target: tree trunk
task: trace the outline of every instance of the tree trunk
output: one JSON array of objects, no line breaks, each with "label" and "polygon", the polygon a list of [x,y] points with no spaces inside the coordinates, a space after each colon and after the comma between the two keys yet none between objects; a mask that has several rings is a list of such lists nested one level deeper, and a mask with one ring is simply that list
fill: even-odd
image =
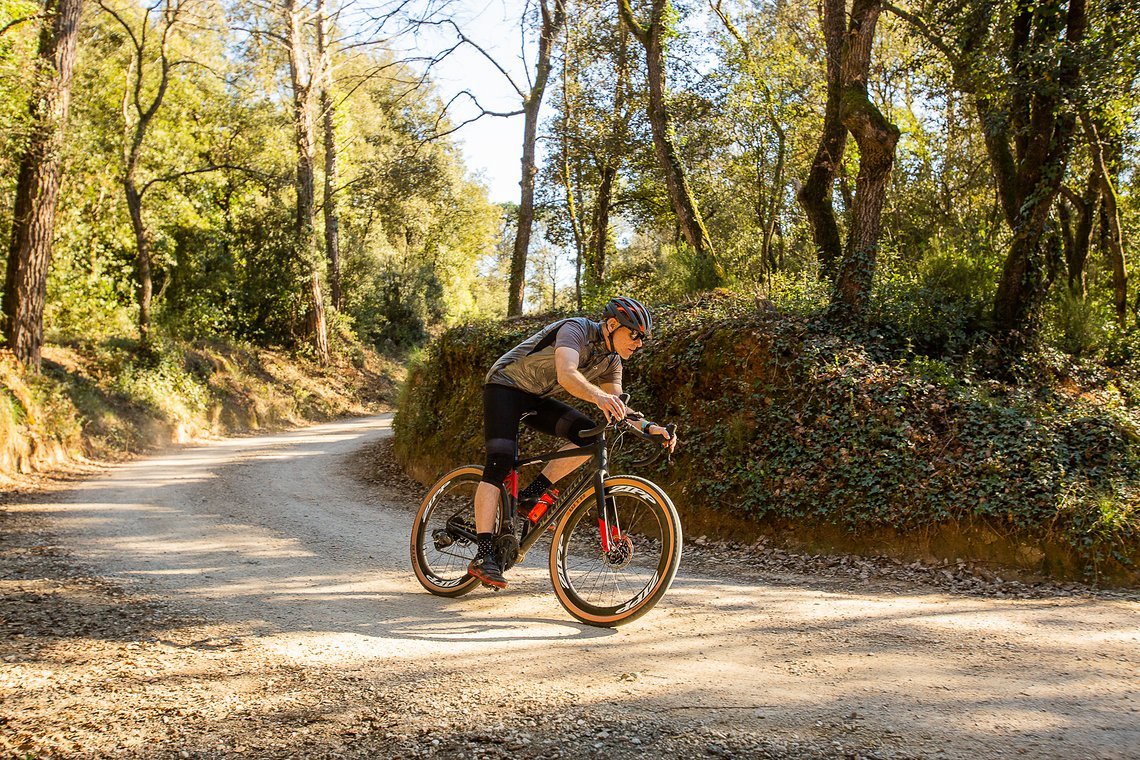
[{"label": "tree trunk", "polygon": [[[983,123],[1003,207],[1014,233],[994,302],[994,324],[1003,341],[1015,349],[1021,347],[1035,334],[1046,290],[1043,276],[1045,252],[1041,246],[1049,214],[1063,179],[1076,125],[1076,115],[1064,105],[1066,98],[1078,88],[1080,75],[1077,50],[1083,42],[1087,24],[1085,0],[1070,0],[1064,21],[1065,43],[1071,50],[1061,57],[1057,70],[1057,87],[1044,93],[1034,93],[1032,98],[1013,97],[1013,106],[1004,118],[999,111],[982,109]],[[1032,52],[1031,41],[1057,37],[1061,31],[1060,14],[1031,14],[1028,4],[1013,20],[1014,40],[1010,58],[1017,72]]]},{"label": "tree trunk", "polygon": [[725,273],[717,258],[694,196],[687,180],[686,171],[673,139],[674,131],[667,101],[666,68],[666,40],[671,32],[670,19],[673,14],[670,0],[653,0],[649,25],[643,27],[634,18],[629,0],[619,0],[621,15],[632,33],[645,49],[649,92],[647,115],[650,122],[656,156],[664,172],[669,197],[682,237],[695,251],[697,268],[693,275],[692,287],[699,290],[712,289],[725,283]]},{"label": "tree trunk", "polygon": [[287,26],[291,82],[293,93],[293,122],[297,159],[295,183],[297,205],[294,234],[294,252],[307,272],[307,299],[309,304],[307,327],[318,362],[323,366],[328,365],[330,360],[319,267],[320,256],[317,250],[314,217],[315,136],[311,104],[312,86],[300,17],[301,11],[294,0],[284,0],[283,9]]},{"label": "tree trunk", "polygon": [[123,181],[130,220],[136,243],[136,298],[139,309],[138,320],[140,339],[145,346],[150,343],[150,327],[153,293],[153,281],[150,248],[150,237],[143,218],[142,210],[142,196],[137,187],[132,171]]},{"label": "tree trunk", "polygon": [[[1080,62],[1088,22],[1086,0],[1070,0],[1065,4],[1015,3],[1009,16],[1002,12],[1005,6],[997,3],[969,3],[947,6],[948,35],[942,38],[913,13],[891,6],[891,11],[904,18],[945,55],[952,68],[955,86],[972,95],[987,149],[999,204],[1013,235],[994,300],[993,317],[995,331],[1006,346],[1017,350],[1033,336],[1046,291],[1044,233],[1071,151],[1076,119],[1070,104],[1079,100]],[[1008,40],[1004,76],[995,77],[989,67],[974,64],[989,53],[985,48],[989,39]],[[1030,86],[1030,82],[1049,82],[1049,87]],[[1008,36],[999,26],[1009,23]]]},{"label": "tree trunk", "polygon": [[711,241],[688,181],[686,171],[673,139],[674,131],[667,101],[665,47],[666,17],[670,4],[664,0],[655,0],[646,53],[647,73],[649,90],[648,113],[656,155],[663,170],[670,199],[683,237],[696,253],[699,267],[694,285],[700,289],[710,289],[721,285],[726,277],[714,254]]},{"label": "tree trunk", "polygon": [[784,192],[783,183],[783,178],[786,161],[786,132],[773,120],[773,124],[777,132],[777,162],[774,172],[772,186],[767,213],[767,223],[763,230],[762,246],[761,250],[765,269],[768,275],[768,284],[771,285],[771,274],[777,263],[773,249],[773,240],[777,226],[779,216],[783,209]]},{"label": "tree trunk", "polygon": [[[1058,207],[1063,236],[1068,288],[1071,294],[1083,300],[1087,297],[1086,271],[1088,256],[1091,247],[1092,231],[1099,199],[1099,188],[1095,172],[1091,172],[1087,179],[1084,194],[1080,195],[1066,189],[1062,190],[1064,198],[1059,200]],[[1070,203],[1077,212],[1074,226],[1069,210]]]},{"label": "tree trunk", "polygon": [[324,181],[323,212],[326,255],[329,269],[330,295],[333,308],[339,311],[342,307],[341,276],[341,267],[339,243],[339,213],[337,204],[336,185],[339,180],[338,161],[338,144],[335,126],[336,113],[333,99],[334,75],[328,45],[328,20],[322,0],[317,8],[317,41],[321,75],[321,85],[319,95],[319,103],[322,115],[325,172]]},{"label": "tree trunk", "polygon": [[628,49],[628,32],[619,20],[618,37],[619,41],[618,54],[615,66],[616,80],[614,95],[614,112],[609,139],[599,171],[600,177],[589,240],[587,244],[587,265],[584,272],[587,292],[593,292],[600,288],[605,279],[607,254],[609,242],[609,223],[614,187],[622,157],[622,146],[627,132],[628,116],[625,110],[626,94],[629,82]]},{"label": "tree trunk", "polygon": [[608,164],[602,167],[589,246],[588,265],[586,270],[588,290],[600,288],[605,279],[609,239],[610,213],[613,202],[613,191],[618,172],[617,166]]},{"label": "tree trunk", "polygon": [[881,0],[855,0],[842,56],[841,73],[842,78],[841,121],[858,143],[860,166],[851,212],[851,223],[843,260],[836,277],[831,304],[855,319],[862,316],[869,298],[876,266],[882,209],[900,130],[888,121],[868,98],[867,83],[874,34],[881,8]]},{"label": "tree trunk", "polygon": [[653,0],[649,25],[643,26],[637,23],[628,0],[619,0],[620,14],[639,43],[645,48],[645,66],[649,81],[649,106],[646,110],[653,135],[653,149],[661,168],[665,173],[665,184],[681,234],[697,255],[697,271],[693,272],[692,286],[703,291],[723,285],[725,278],[724,268],[716,258],[709,235],[685,171],[685,167],[674,143],[673,116],[669,113],[668,96],[665,73],[666,40],[671,32],[669,24],[674,9],[669,0]]},{"label": "tree trunk", "polygon": [[1118,323],[1121,328],[1125,326],[1127,314],[1127,269],[1118,204],[1118,196],[1106,152],[1100,136],[1100,131],[1092,119],[1085,115],[1081,117],[1088,138],[1093,162],[1093,173],[1100,189],[1102,236],[1107,232],[1109,246],[1108,250],[1113,274],[1114,305]]},{"label": "tree trunk", "polygon": [[82,0],[48,0],[38,45],[37,64],[41,68],[29,100],[31,131],[27,146],[20,160],[3,302],[3,333],[9,347],[20,362],[39,371],[43,341],[43,319],[55,216],[62,165],[62,156],[70,99],[70,89],[77,47]]},{"label": "tree trunk", "polygon": [[[151,122],[163,103],[174,64],[170,58],[171,34],[184,7],[171,1],[145,9],[138,32],[126,18],[100,0],[98,4],[122,26],[133,46],[133,55],[125,75],[125,82],[120,106],[123,132],[122,156],[123,166],[122,184],[136,245],[135,268],[139,336],[144,345],[149,344],[153,301],[153,263],[151,258],[152,238],[143,213],[143,200],[149,184],[139,185],[138,176],[142,153]],[[160,40],[157,53],[157,77],[152,94],[147,72],[152,54],[147,42],[147,31],[152,27],[151,12],[160,9],[161,13]]]},{"label": "tree trunk", "polygon": [[544,0],[540,0],[541,22],[536,76],[530,92],[523,104],[524,116],[523,154],[521,161],[521,195],[516,236],[512,256],[508,300],[508,316],[521,316],[523,311],[526,266],[534,215],[534,186],[537,169],[535,162],[535,154],[539,111],[551,68],[551,54],[555,38],[565,18],[564,0],[554,0],[555,4],[553,14]]},{"label": "tree trunk", "polygon": [[823,0],[823,23],[827,55],[826,70],[828,86],[822,133],[808,177],[797,196],[811,227],[818,258],[821,277],[834,281],[842,251],[842,242],[832,200],[834,185],[845,150],[847,131],[841,120],[841,103],[842,87],[841,68],[846,0]]}]

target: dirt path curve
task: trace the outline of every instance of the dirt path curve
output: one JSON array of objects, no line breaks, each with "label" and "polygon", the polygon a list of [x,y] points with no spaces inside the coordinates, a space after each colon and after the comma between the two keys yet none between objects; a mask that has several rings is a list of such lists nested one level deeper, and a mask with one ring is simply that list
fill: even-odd
[{"label": "dirt path curve", "polygon": [[683,566],[670,594],[645,619],[613,632],[572,622],[551,595],[540,550],[511,575],[512,588],[498,595],[481,590],[453,602],[423,593],[408,569],[411,504],[349,475],[352,454],[391,432],[388,414],[262,437],[226,440],[121,465],[63,491],[9,500],[10,513],[47,517],[57,546],[109,581],[109,588],[55,579],[49,585],[94,619],[111,620],[120,605],[99,602],[100,594],[143,601],[143,622],[124,622],[121,636],[101,630],[18,638],[0,664],[0,732],[12,754],[178,757],[266,756],[615,757],[668,756],[782,757],[1140,758],[1140,603],[1091,596],[1013,600],[791,575],[757,578],[697,576]]}]

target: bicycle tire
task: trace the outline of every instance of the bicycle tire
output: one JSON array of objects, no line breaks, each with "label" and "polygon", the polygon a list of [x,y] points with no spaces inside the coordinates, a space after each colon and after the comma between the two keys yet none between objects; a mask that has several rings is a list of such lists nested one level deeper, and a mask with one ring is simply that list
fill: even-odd
[{"label": "bicycle tire", "polygon": [[587,624],[602,627],[614,627],[634,621],[651,610],[669,589],[679,566],[682,544],[682,531],[679,517],[669,497],[657,486],[646,479],[630,476],[615,476],[604,480],[603,488],[618,517],[622,542],[610,552],[603,552],[596,517],[596,499],[593,487],[567,510],[555,529],[550,555],[550,569],[552,584],[559,602],[575,619]]},{"label": "bicycle tire", "polygon": [[483,467],[470,464],[448,472],[435,483],[421,503],[413,523],[410,544],[412,566],[418,581],[428,591],[437,596],[458,597],[475,589],[480,581],[467,573],[468,564],[477,551],[476,543],[455,530],[457,525],[465,533],[473,533],[475,528],[474,495],[482,477]]}]

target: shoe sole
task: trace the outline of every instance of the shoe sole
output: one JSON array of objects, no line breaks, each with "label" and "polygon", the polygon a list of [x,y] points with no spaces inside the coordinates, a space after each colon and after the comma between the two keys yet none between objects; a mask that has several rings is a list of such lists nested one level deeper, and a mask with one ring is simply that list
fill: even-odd
[{"label": "shoe sole", "polygon": [[469,568],[468,574],[477,579],[484,585],[497,590],[501,590],[507,588],[508,584],[506,580],[493,579],[483,574],[476,569]]}]

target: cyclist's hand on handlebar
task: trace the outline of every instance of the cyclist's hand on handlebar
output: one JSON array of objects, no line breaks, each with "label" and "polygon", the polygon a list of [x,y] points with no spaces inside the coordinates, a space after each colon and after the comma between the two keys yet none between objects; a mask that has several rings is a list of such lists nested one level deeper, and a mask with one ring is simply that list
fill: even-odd
[{"label": "cyclist's hand on handlebar", "polygon": [[662,442],[662,446],[669,449],[670,453],[674,451],[678,440],[677,436],[670,434],[666,427],[654,424],[647,427],[645,432],[650,435],[660,438],[665,438]]},{"label": "cyclist's hand on handlebar", "polygon": [[603,392],[596,398],[594,402],[605,415],[607,422],[622,420],[626,415],[628,408],[618,395],[610,394]]}]

